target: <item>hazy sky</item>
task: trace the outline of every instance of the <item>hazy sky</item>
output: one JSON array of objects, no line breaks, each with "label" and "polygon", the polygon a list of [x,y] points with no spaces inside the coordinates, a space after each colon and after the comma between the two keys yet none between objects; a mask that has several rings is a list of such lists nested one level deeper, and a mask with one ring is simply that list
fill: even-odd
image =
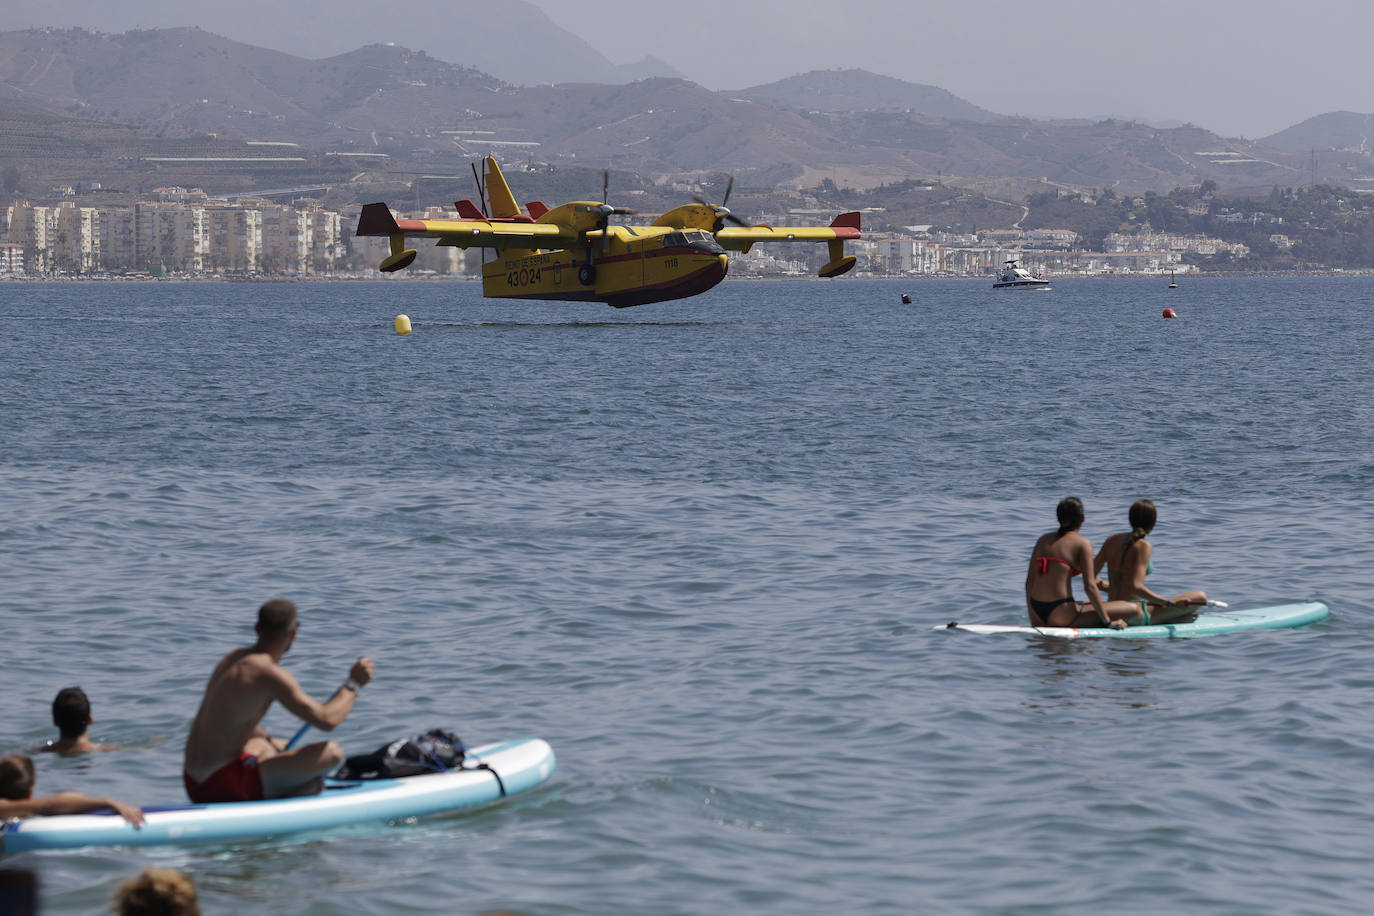
[{"label": "hazy sky", "polygon": [[937,85],[993,112],[1037,116],[1089,117],[1113,114],[1156,120],[1190,121],[1229,136],[1261,137],[1332,109],[1374,113],[1374,4],[1367,0],[1132,0],[980,0],[838,0],[688,0],[680,3],[647,4],[639,0],[531,0],[560,25],[586,39],[618,64],[653,53],[710,89],[737,88],[767,82],[810,69],[860,67],[910,81]]},{"label": "hazy sky", "polygon": [[[1369,0],[1092,0],[827,0],[529,0],[559,25],[580,36],[616,63],[630,63],[652,53],[711,89],[743,88],[814,69],[859,67],[914,82],[936,85],[994,112],[1045,117],[1134,117],[1154,121],[1189,121],[1228,136],[1261,137],[1333,109],[1374,113],[1374,3]],[[414,47],[428,25],[421,11],[453,10],[443,47],[425,49],[435,56],[462,64],[462,26],[473,14],[458,11],[459,0],[0,0],[14,28],[37,24],[77,24],[108,31],[192,24],[231,38],[316,58],[348,50],[370,41],[392,40]]]}]

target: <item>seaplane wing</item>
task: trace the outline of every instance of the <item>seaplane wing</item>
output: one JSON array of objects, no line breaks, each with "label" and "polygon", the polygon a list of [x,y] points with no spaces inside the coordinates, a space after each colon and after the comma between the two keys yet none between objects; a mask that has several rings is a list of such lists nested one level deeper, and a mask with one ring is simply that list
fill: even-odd
[{"label": "seaplane wing", "polygon": [[[384,236],[403,241],[405,236],[431,237],[438,239],[437,245],[463,248],[524,249],[560,249],[579,244],[579,233],[570,227],[550,223],[512,222],[472,219],[396,219],[385,203],[371,203],[363,206],[356,231],[357,236]],[[401,263],[383,263],[381,270],[390,272],[409,265],[413,255]]]},{"label": "seaplane wing", "polygon": [[856,259],[843,253],[843,241],[860,239],[861,233],[859,212],[842,213],[827,227],[775,227],[764,225],[724,227],[715,232],[715,239],[725,249],[746,252],[756,243],[828,242],[830,247],[830,261],[818,272],[821,277],[836,277],[853,268]]},{"label": "seaplane wing", "polygon": [[810,242],[859,239],[860,235],[859,227],[836,226],[828,227],[786,227],[776,228],[765,225],[746,227],[726,227],[715,233],[716,241],[728,250],[744,250],[758,242]]}]

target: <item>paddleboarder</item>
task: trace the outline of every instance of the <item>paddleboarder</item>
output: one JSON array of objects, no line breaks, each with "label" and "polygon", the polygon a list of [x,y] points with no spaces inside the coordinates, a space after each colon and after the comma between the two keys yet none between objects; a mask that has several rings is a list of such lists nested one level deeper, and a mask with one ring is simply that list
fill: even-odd
[{"label": "paddleboarder", "polygon": [[1196,607],[1207,604],[1206,591],[1194,590],[1167,598],[1149,589],[1145,584],[1145,577],[1152,572],[1152,545],[1146,539],[1157,523],[1157,508],[1149,499],[1138,499],[1128,509],[1128,518],[1132,531],[1112,534],[1105,540],[1094,561],[1094,568],[1099,575],[1104,567],[1109,571],[1106,583],[1099,582],[1099,587],[1107,587],[1111,601],[1131,601],[1140,607],[1144,623],[1164,624],[1191,617]]},{"label": "paddleboarder", "polygon": [[1075,627],[1109,626],[1119,630],[1140,619],[1141,609],[1133,602],[1102,600],[1095,574],[1082,576],[1088,601],[1080,603],[1074,599],[1071,584],[1073,578],[1085,571],[1094,572],[1094,552],[1090,541],[1078,531],[1086,517],[1082,501],[1075,497],[1065,497],[1056,507],[1059,529],[1044,534],[1037,540],[1030,559],[1025,585],[1028,612],[1032,626]]},{"label": "paddleboarder", "polygon": [[343,750],[334,741],[323,741],[290,750],[283,740],[270,738],[259,722],[275,701],[309,725],[327,732],[342,723],[352,709],[359,689],[371,680],[375,668],[370,658],[361,658],[352,665],[347,680],[323,704],[312,698],[280,663],[298,633],[298,619],[295,604],[280,598],[267,601],[259,610],[254,645],[232,651],[219,662],[211,675],[187,740],[183,776],[188,797],[195,803],[227,802],[315,794],[323,789],[323,776],[337,768],[345,759]]}]

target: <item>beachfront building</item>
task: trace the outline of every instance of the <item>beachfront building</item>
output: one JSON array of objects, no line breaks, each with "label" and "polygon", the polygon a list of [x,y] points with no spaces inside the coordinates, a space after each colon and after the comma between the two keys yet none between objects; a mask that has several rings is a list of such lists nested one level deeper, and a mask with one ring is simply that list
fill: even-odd
[{"label": "beachfront building", "polygon": [[1226,251],[1235,257],[1240,258],[1248,256],[1250,248],[1242,243],[1232,243],[1219,239],[1201,236],[1184,236],[1146,231],[1134,234],[1111,233],[1104,238],[1103,251],[1107,253],[1169,252],[1178,255],[1192,253],[1204,256],[1212,256]]},{"label": "beachfront building", "polygon": [[197,273],[204,271],[210,258],[211,248],[210,224],[204,208],[162,203],[140,203],[134,207],[135,259],[134,267],[152,270]]},{"label": "beachfront building", "polygon": [[318,273],[328,273],[334,271],[343,263],[347,250],[344,234],[342,216],[337,212],[315,207],[308,210],[311,228],[311,239],[309,256],[311,271]]},{"label": "beachfront building", "polygon": [[133,207],[110,207],[106,208],[96,208],[97,214],[94,224],[94,231],[98,238],[99,258],[94,269],[103,272],[115,271],[127,269],[137,263],[137,244],[136,215]]},{"label": "beachfront building", "polygon": [[889,275],[900,275],[914,272],[920,260],[922,242],[915,239],[899,235],[892,235],[875,240],[870,256],[874,271]]},{"label": "beachfront building", "polygon": [[7,239],[22,250],[20,258],[9,258],[9,263],[21,263],[29,274],[82,275],[97,272],[166,272],[193,275],[221,272],[249,275],[264,273],[299,275],[336,270],[347,259],[347,239],[341,214],[319,208],[295,208],[269,204],[231,205],[225,202],[176,200],[147,201],[125,206],[88,207],[66,200],[54,206],[18,203],[6,209]]},{"label": "beachfront building", "polygon": [[215,268],[233,273],[249,275],[260,273],[263,268],[263,214],[261,210],[239,207],[218,207],[210,210],[211,244],[215,252]]},{"label": "beachfront building", "polygon": [[0,243],[0,277],[15,277],[22,276],[24,272],[24,255],[23,246],[15,243]]},{"label": "beachfront building", "polygon": [[57,235],[57,211],[55,207],[29,205],[25,203],[17,203],[10,208],[8,236],[10,241],[22,246],[24,262],[31,273],[42,274],[51,269],[53,248]]},{"label": "beachfront building", "polygon": [[65,202],[56,207],[55,234],[51,242],[50,254],[52,269],[68,273],[85,274],[97,268],[100,257],[100,240],[96,232],[97,212],[94,208],[78,206],[71,202]]},{"label": "beachfront building", "polygon": [[266,205],[261,207],[262,219],[262,241],[264,270],[269,274],[304,275],[308,270],[313,243],[313,228],[307,212],[280,205]]}]

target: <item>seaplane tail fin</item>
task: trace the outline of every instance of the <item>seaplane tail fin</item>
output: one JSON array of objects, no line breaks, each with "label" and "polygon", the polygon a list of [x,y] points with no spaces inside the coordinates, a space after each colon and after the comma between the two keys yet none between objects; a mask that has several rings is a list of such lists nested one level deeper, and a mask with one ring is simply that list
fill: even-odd
[{"label": "seaplane tail fin", "polygon": [[399,234],[400,230],[395,218],[386,204],[381,202],[363,204],[355,232],[356,236],[377,236]]},{"label": "seaplane tail fin", "polygon": [[462,219],[485,219],[486,217],[473,201],[467,199],[463,199],[455,202],[455,208]]},{"label": "seaplane tail fin", "polygon": [[488,156],[485,160],[486,166],[485,181],[487,197],[490,211],[490,217],[494,219],[509,219],[523,215],[510,190],[494,157]]}]

